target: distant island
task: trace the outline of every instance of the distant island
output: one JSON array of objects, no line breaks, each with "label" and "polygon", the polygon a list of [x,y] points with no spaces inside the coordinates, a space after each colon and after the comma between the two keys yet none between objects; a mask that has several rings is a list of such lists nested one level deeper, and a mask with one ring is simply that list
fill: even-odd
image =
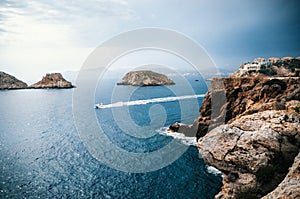
[{"label": "distant island", "polygon": [[30,88],[38,89],[41,88],[73,88],[74,86],[72,83],[64,79],[62,75],[59,73],[52,73],[50,74],[45,74],[47,75],[43,77],[42,80],[30,86]]},{"label": "distant island", "polygon": [[155,72],[148,70],[143,70],[139,71],[133,71],[129,72],[123,77],[121,82],[117,83],[117,85],[123,85],[142,86],[153,86],[170,85],[174,85],[175,83],[165,75]]},{"label": "distant island", "polygon": [[36,83],[29,86],[24,82],[11,75],[8,74],[0,71],[0,90],[22,89],[57,89],[74,88],[75,86],[70,82],[64,79],[62,75],[59,73],[50,73],[43,77],[42,80]]},{"label": "distant island", "polygon": [[15,77],[4,72],[1,72],[0,70],[0,90],[7,89],[23,89],[28,87],[28,85],[24,82],[20,80]]}]

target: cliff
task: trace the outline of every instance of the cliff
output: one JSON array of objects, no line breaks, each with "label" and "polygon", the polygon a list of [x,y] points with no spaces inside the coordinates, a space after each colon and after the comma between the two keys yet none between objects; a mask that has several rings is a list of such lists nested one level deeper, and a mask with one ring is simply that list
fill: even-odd
[{"label": "cliff", "polygon": [[[276,188],[278,184],[282,181],[288,172],[289,167],[292,165],[295,157],[299,153],[300,139],[300,131],[299,114],[285,111],[265,111],[241,117],[228,124],[221,125],[212,130],[203,137],[199,139],[198,144],[199,150],[203,158],[206,163],[215,167],[224,173],[223,185],[222,190],[215,198],[243,198],[248,197],[255,198],[259,198],[267,194]],[[299,188],[295,190],[291,187],[284,186],[292,194],[299,194],[300,180],[294,185]],[[284,194],[279,197],[285,197],[290,196]]]},{"label": "cliff", "polygon": [[22,89],[27,88],[27,84],[24,82],[19,80],[13,76],[10,75],[6,73],[0,71],[0,90],[5,89]]},{"label": "cliff", "polygon": [[154,86],[167,85],[171,85],[176,84],[165,75],[151,71],[147,70],[143,70],[145,71],[133,71],[129,72],[123,77],[121,82],[116,84],[119,85],[123,85],[142,86]]},{"label": "cliff", "polygon": [[[223,123],[229,123],[235,118],[267,110],[290,110],[298,104],[300,100],[300,78],[283,78],[251,77],[243,77],[241,78],[227,78],[215,79],[211,82],[211,86],[203,101],[199,117],[195,120],[195,124],[197,127],[197,133],[196,135],[197,139],[205,135],[208,131],[208,127],[211,129]],[[212,103],[212,95],[214,99],[225,98],[225,103],[219,102],[220,104],[215,100],[215,104]],[[211,117],[211,109],[212,105],[217,109],[215,115]]]},{"label": "cliff", "polygon": [[198,148],[205,162],[223,172],[224,176],[222,190],[215,198],[259,198],[265,196],[268,198],[295,198],[292,196],[299,196],[300,185],[299,178],[299,161],[296,157],[298,155],[300,146],[300,125],[299,121],[300,93],[300,78],[268,77],[261,77],[236,77],[215,79],[211,82],[211,86],[203,101],[199,116],[192,125],[188,126],[180,124],[172,125],[170,128],[175,131],[182,132],[188,135],[196,135],[198,142]]},{"label": "cliff", "polygon": [[74,87],[71,82],[68,81],[64,79],[62,75],[59,73],[51,73],[49,74],[45,74],[47,75],[43,77],[42,80],[30,86],[30,88],[38,89],[41,88],[72,88]]}]

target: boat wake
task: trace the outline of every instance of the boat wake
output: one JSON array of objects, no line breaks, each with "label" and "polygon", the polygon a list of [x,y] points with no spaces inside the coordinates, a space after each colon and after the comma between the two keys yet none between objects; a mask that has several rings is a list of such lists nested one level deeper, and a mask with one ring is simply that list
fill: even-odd
[{"label": "boat wake", "polygon": [[198,95],[192,95],[176,96],[172,97],[156,98],[143,100],[139,100],[123,102],[118,102],[104,105],[102,104],[96,104],[95,107],[101,109],[118,107],[127,106],[139,105],[143,105],[151,103],[169,102],[172,101],[189,99],[198,98],[204,97],[205,94],[200,94]]}]

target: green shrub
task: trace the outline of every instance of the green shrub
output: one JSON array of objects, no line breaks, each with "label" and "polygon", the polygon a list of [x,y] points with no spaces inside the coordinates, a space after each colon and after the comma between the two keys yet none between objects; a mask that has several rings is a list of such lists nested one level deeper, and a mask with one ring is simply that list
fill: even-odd
[{"label": "green shrub", "polygon": [[298,105],[298,106],[293,109],[298,113],[300,113],[300,105]]}]

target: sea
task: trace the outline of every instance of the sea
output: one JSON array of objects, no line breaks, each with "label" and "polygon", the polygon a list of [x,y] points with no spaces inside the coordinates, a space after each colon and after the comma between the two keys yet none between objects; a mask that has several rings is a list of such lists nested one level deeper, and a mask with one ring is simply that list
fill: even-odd
[{"label": "sea", "polygon": [[[198,115],[201,104],[208,87],[206,82],[198,74],[188,74],[183,77],[191,89],[187,89],[177,82],[176,76],[172,77],[176,84],[167,86],[134,87],[130,86],[116,86],[117,79],[107,79],[100,82],[95,92],[95,104],[102,103],[103,107],[99,109],[93,109],[99,124],[112,144],[126,152],[138,154],[148,154],[156,151],[175,142],[179,145],[185,146],[184,152],[166,165],[162,164],[157,169],[147,168],[143,171],[133,168],[126,170],[126,166],[109,164],[93,155],[79,134],[74,120],[73,103],[73,93],[75,89],[42,89],[8,90],[0,91],[0,198],[120,198],[194,198],[205,199],[212,198],[221,190],[222,178],[221,173],[205,164],[196,147],[196,141],[194,137],[187,137],[178,133],[171,133],[167,131],[168,126],[176,122],[191,124]],[[135,125],[139,127],[138,134],[131,134],[130,129]],[[116,115],[123,109],[127,111],[126,116],[121,118]],[[158,121],[160,125],[148,128],[153,122]],[[118,93],[125,93],[127,97],[123,99]],[[159,165],[164,161],[163,157],[161,162],[154,163]],[[122,128],[119,120],[122,120]],[[112,94],[118,96],[113,98]]]}]

